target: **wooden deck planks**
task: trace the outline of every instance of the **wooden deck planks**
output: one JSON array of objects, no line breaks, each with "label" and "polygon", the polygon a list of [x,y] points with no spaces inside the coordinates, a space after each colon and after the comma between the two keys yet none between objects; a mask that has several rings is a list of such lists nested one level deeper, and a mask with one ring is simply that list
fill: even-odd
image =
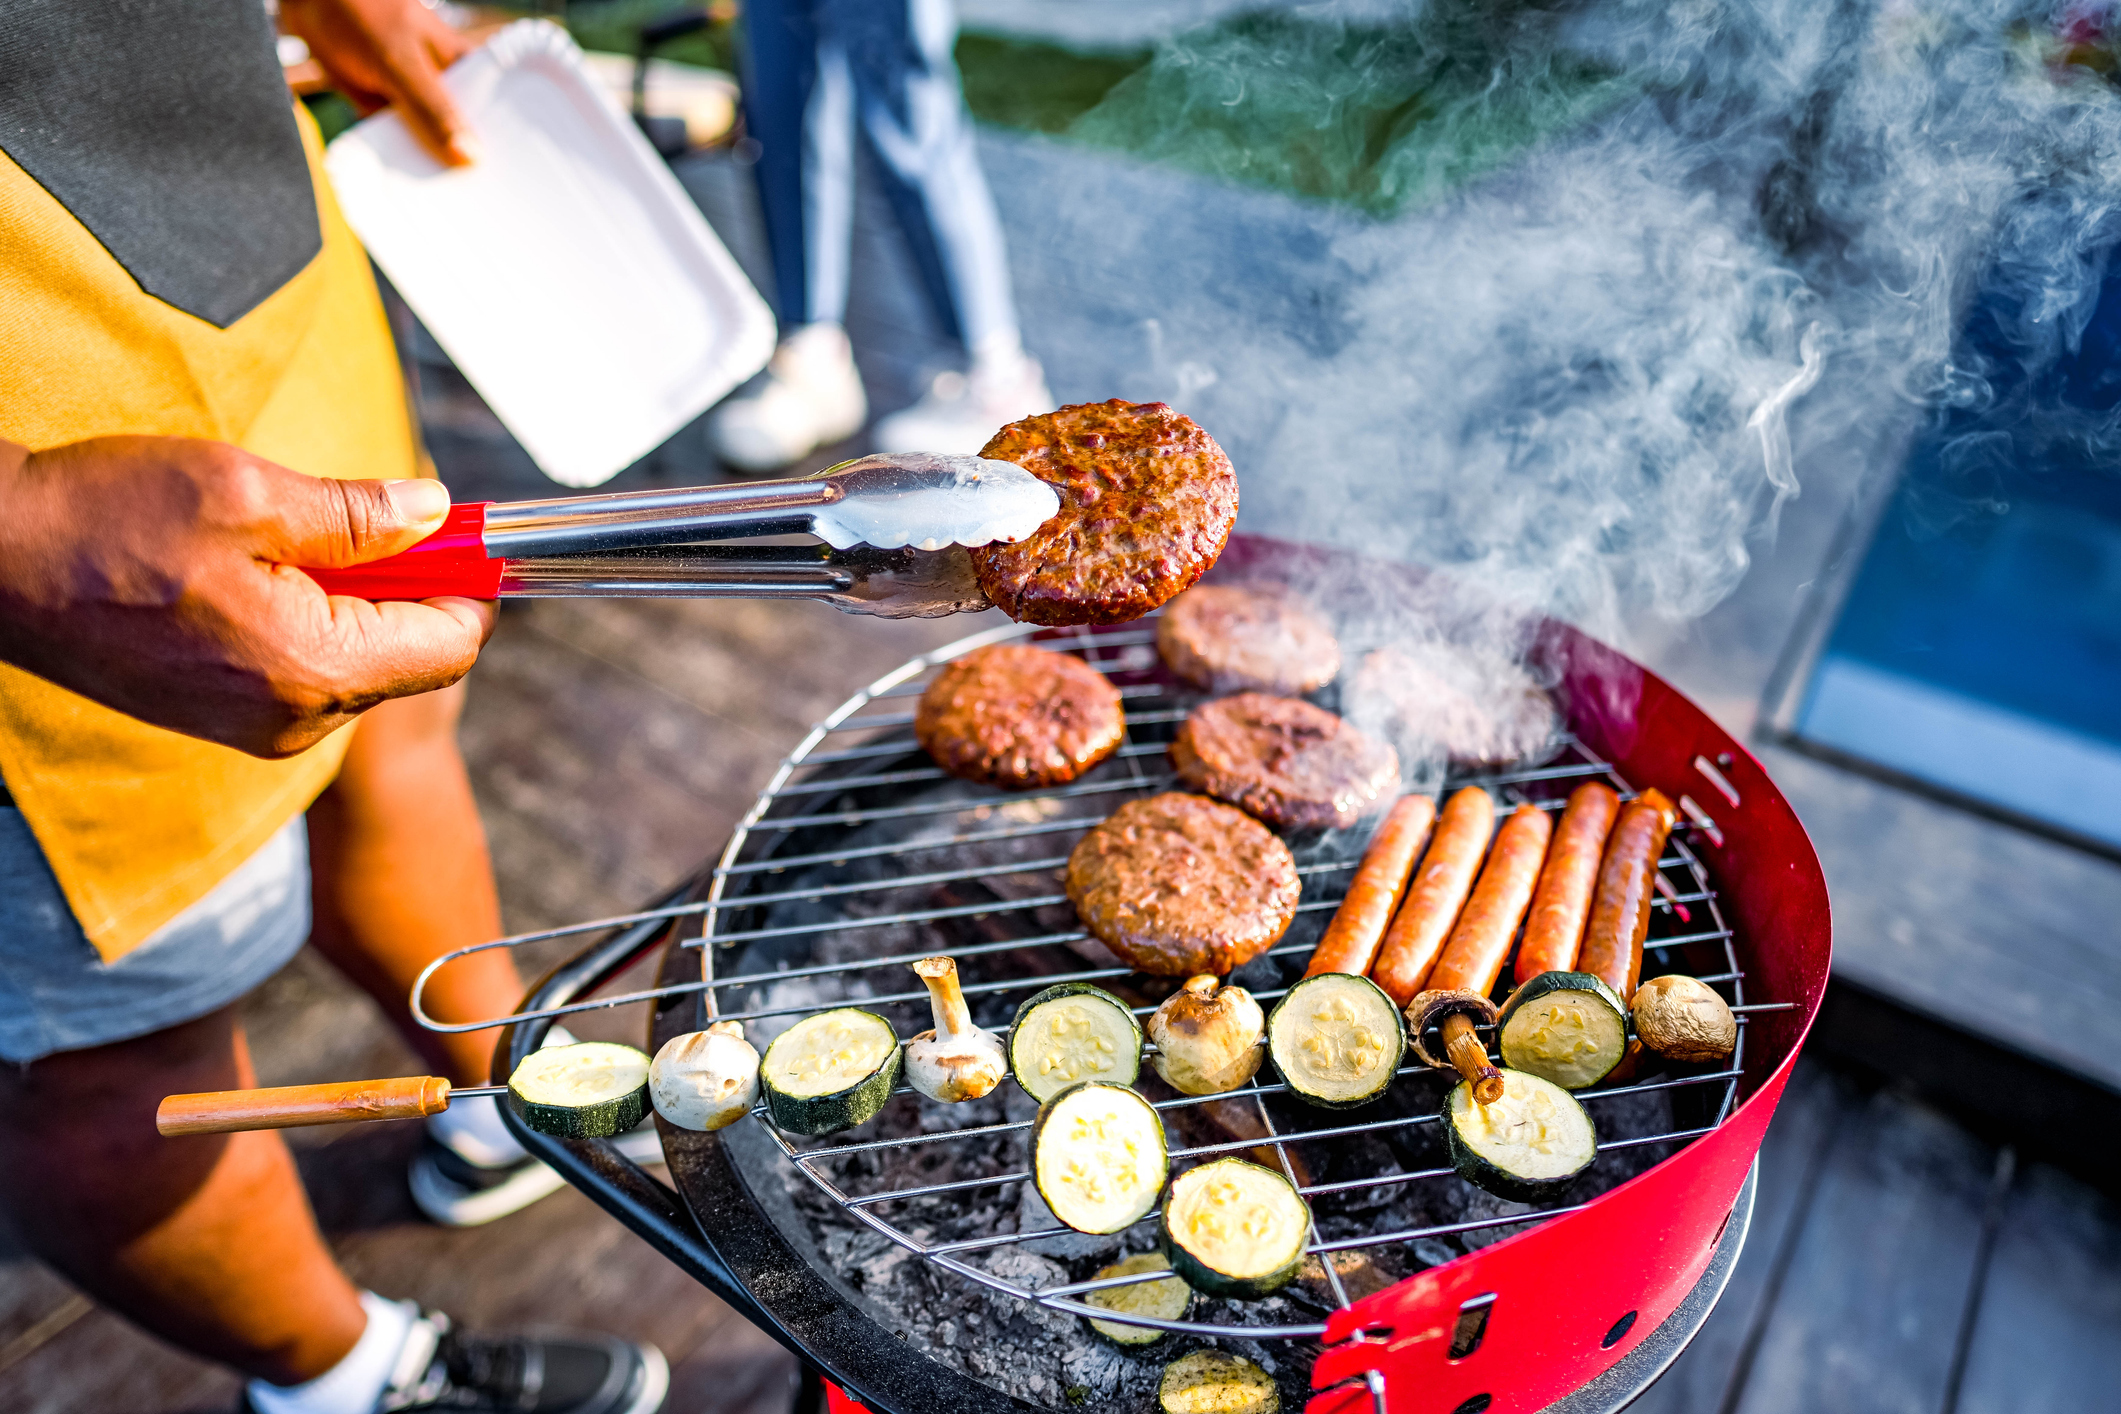
[{"label": "wooden deck planks", "polygon": [[1631,1408],[1651,1414],[1710,1414],[1722,1408],[1727,1391],[1752,1359],[1780,1280],[1802,1230],[1827,1152],[1857,1100],[1850,1085],[1826,1069],[1800,1060],[1771,1124],[1761,1150],[1753,1221],[1744,1250],[1719,1303],[1695,1339],[1663,1377]]},{"label": "wooden deck planks", "polygon": [[544,601],[511,611],[476,674],[464,730],[505,887],[509,926],[521,929],[582,921],[639,905],[708,862],[782,757],[814,722],[855,689],[909,657],[978,627],[980,621],[890,621],[843,615],[819,603]]},{"label": "wooden deck planks", "polygon": [[1762,759],[1804,820],[1820,856],[1835,910],[1835,972],[1898,1004],[2121,1091],[2121,1050],[2111,1044],[2121,991],[2121,949],[2112,920],[2121,912],[2121,869],[2113,862],[1945,805],[1783,748],[1762,746]]},{"label": "wooden deck planks", "polygon": [[2077,1414],[2121,1407],[2121,1210],[2113,1200],[2050,1167],[2037,1164],[2022,1174],[2005,1203],[1967,1354],[1955,1414]]},{"label": "wooden deck planks", "polygon": [[1942,1404],[1974,1272],[1993,1153],[1937,1112],[1883,1091],[1852,1111],[1832,1146],[1747,1378],[1722,1407],[1743,1414],[1934,1414]]}]

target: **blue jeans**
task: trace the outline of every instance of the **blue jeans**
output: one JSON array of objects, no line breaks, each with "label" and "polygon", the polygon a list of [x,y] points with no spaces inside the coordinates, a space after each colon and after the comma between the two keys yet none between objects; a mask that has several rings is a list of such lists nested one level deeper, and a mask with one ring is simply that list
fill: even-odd
[{"label": "blue jeans", "polygon": [[104,963],[85,936],[20,811],[0,805],[0,1060],[23,1063],[60,1051],[104,1045],[153,1032],[211,1013],[248,993],[284,966],[302,948],[310,928],[310,881],[305,820],[299,815],[213,889],[116,962]]},{"label": "blue jeans", "polygon": [[851,249],[857,125],[877,160],[886,193],[946,331],[972,351],[1015,342],[1018,329],[1000,225],[980,167],[952,56],[956,27],[949,0],[747,0],[744,102],[748,132],[761,146],[756,172],[773,262],[779,311],[784,327],[822,321],[845,322]]}]

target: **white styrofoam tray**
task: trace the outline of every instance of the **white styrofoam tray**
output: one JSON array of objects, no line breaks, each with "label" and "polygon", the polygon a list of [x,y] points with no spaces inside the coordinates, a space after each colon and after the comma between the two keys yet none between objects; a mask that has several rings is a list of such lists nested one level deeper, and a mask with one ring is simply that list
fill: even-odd
[{"label": "white styrofoam tray", "polygon": [[659,157],[590,76],[574,43],[550,21],[520,21],[448,69],[444,79],[473,128],[483,156],[470,168],[446,170],[422,151],[400,119],[386,109],[332,142],[326,164],[348,222],[436,340],[548,476],[570,487],[597,486],[655,447],[764,365],[775,344],[772,314]]}]

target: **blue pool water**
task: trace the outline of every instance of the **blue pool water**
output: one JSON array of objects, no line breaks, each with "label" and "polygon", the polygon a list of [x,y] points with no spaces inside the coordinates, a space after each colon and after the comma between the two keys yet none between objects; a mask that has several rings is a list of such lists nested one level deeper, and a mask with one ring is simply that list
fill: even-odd
[{"label": "blue pool water", "polygon": [[1962,407],[1934,418],[1918,439],[1805,694],[1796,727],[1800,736],[1965,795],[2109,844],[2121,845],[2121,261],[2110,258],[2097,304],[2073,341],[2068,318],[2042,320],[2010,296],[1992,295],[1977,301],[1966,322],[1957,362],[1970,371]]}]

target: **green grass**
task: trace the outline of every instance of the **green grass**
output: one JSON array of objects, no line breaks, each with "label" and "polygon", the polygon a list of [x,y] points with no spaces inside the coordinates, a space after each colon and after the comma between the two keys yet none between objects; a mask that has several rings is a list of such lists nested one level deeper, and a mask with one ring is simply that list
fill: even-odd
[{"label": "green grass", "polygon": [[1081,54],[1050,44],[967,34],[957,50],[971,110],[984,123],[1054,134],[1226,180],[1347,204],[1380,216],[1421,205],[1643,91],[1641,83],[1563,50],[1552,37],[1558,13],[1538,4],[1439,0],[1399,25],[1357,26],[1267,10],[1238,16],[1176,37],[1151,51],[1133,54]]},{"label": "green grass", "polygon": [[[596,0],[592,3],[576,3],[567,7],[566,24],[573,38],[586,50],[631,55],[637,52],[639,29],[645,24],[683,8],[674,0]],[[734,73],[736,38],[733,24],[711,24],[708,28],[674,40],[658,48],[656,57]]]},{"label": "green grass", "polygon": [[[1151,48],[1089,53],[1038,40],[971,32],[960,35],[955,52],[969,109],[980,123],[1059,137],[1221,179],[1351,206],[1380,217],[1422,205],[1644,91],[1644,83],[1567,51],[1556,38],[1563,0],[1434,0],[1398,24],[1352,25],[1269,9],[1243,14],[1182,34]],[[674,0],[585,0],[568,7],[568,27],[585,49],[631,54],[641,25],[675,10]],[[736,27],[716,24],[658,50],[672,60],[734,71]],[[334,94],[310,101],[328,139],[352,120],[352,110]]]},{"label": "green grass", "polygon": [[360,115],[350,102],[336,91],[325,91],[307,96],[302,100],[318,125],[322,139],[327,144],[360,120]]},{"label": "green grass", "polygon": [[1065,133],[1079,119],[1096,108],[1117,85],[1150,65],[1155,52],[1147,49],[1113,54],[1082,53],[1046,42],[968,32],[961,35],[954,50],[967,104],[977,120],[998,126],[1052,134]]}]

